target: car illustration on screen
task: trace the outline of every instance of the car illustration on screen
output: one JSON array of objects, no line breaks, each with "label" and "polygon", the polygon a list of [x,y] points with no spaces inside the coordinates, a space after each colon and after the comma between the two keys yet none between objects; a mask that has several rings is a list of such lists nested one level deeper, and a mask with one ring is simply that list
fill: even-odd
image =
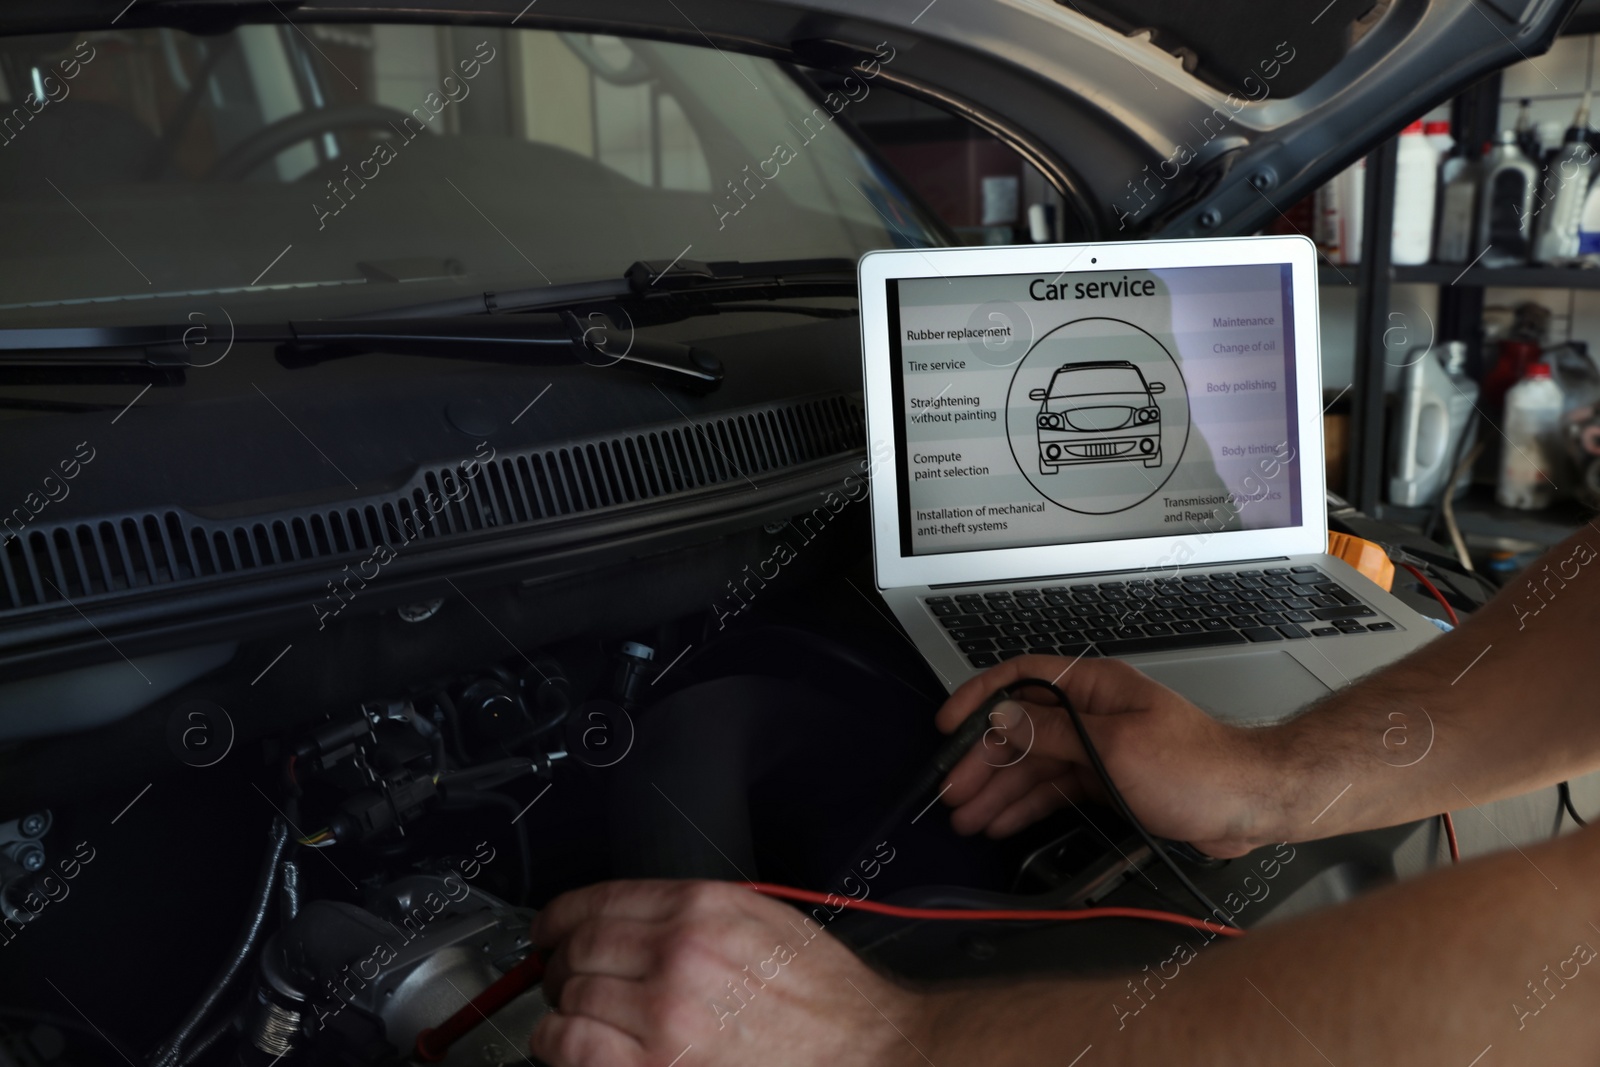
[{"label": "car illustration on screen", "polygon": [[1162,463],[1161,414],[1154,397],[1166,391],[1162,382],[1147,382],[1141,370],[1128,360],[1067,363],[1056,369],[1047,388],[1030,389],[1029,398],[1041,402],[1036,419],[1040,472],[1046,475],[1057,473],[1061,466],[1097,463],[1142,461],[1145,467],[1158,467]]}]

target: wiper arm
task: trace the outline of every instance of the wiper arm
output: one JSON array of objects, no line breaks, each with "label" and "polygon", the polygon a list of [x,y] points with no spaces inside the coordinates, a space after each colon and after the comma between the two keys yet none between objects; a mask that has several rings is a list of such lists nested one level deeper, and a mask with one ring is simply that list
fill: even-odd
[{"label": "wiper arm", "polygon": [[672,261],[637,261],[624,274],[632,292],[643,295],[654,287],[672,291],[747,287],[751,285],[770,286],[796,285],[799,279],[827,275],[842,275],[854,282],[856,271],[856,261],[842,258],[822,258],[749,262],[735,261],[702,262],[680,259]]},{"label": "wiper arm", "polygon": [[634,262],[621,278],[525,288],[421,304],[351,317],[350,321],[495,314],[568,308],[585,304],[620,303],[638,312],[659,304],[661,321],[683,317],[687,301],[708,306],[727,301],[815,296],[856,296],[856,261],[844,258],[816,258],[791,260],[702,262],[687,260]]},{"label": "wiper arm", "polygon": [[598,367],[618,366],[697,393],[711,392],[724,380],[723,364],[709,353],[686,344],[640,338],[631,327],[623,330],[606,312],[592,311],[581,317],[570,310],[556,315],[468,316],[435,319],[335,320],[288,324],[294,337],[279,348],[279,362],[290,368],[372,351],[536,365],[558,365],[579,362]]},{"label": "wiper arm", "polygon": [[725,375],[720,361],[707,352],[684,344],[642,338],[598,310],[581,316],[569,310],[559,314],[411,319],[317,320],[273,326],[240,326],[230,331],[201,325],[0,330],[0,366],[140,366],[158,369],[203,365],[192,362],[197,353],[214,353],[236,343],[278,344],[278,362],[291,369],[366,353],[381,352],[531,365],[568,365],[576,363],[638,371],[664,383],[702,393],[716,389]]},{"label": "wiper arm", "polygon": [[[635,326],[673,321],[731,303],[800,297],[857,295],[855,261],[845,258],[702,262],[680,258],[673,261],[638,261],[621,278],[538,287],[427,303],[338,319],[231,328],[229,333],[204,325],[18,329],[0,330],[0,372],[17,367],[47,368],[53,375],[95,376],[136,370],[180,375],[201,352],[206,357],[233,342],[279,344],[278,361],[291,368],[374,351],[540,365],[576,362],[629,369],[698,393],[718,387],[724,371],[716,357],[687,345],[638,338]],[[807,315],[848,314],[834,309],[807,308]],[[627,319],[626,328],[618,327],[615,311]],[[750,304],[728,310],[755,310]]]}]

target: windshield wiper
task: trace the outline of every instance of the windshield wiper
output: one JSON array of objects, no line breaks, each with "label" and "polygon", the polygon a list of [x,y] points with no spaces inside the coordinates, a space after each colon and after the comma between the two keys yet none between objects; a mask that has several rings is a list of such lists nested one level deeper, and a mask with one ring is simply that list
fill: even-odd
[{"label": "windshield wiper", "polygon": [[[625,307],[633,318],[654,323],[679,320],[691,314],[714,311],[717,304],[735,301],[788,299],[809,296],[857,296],[856,261],[844,258],[821,258],[789,260],[700,262],[681,258],[677,260],[636,261],[621,278],[533,287],[418,304],[350,317],[350,321],[468,315],[490,315],[574,307],[586,304],[616,303]],[[827,308],[827,314],[849,315],[855,312]]]},{"label": "windshield wiper", "polygon": [[0,330],[0,367],[93,368],[138,366],[163,371],[206,365],[195,360],[202,353],[208,363],[232,343],[276,343],[279,363],[294,368],[366,353],[379,352],[533,365],[568,365],[576,363],[630,370],[697,393],[713,391],[725,377],[721,362],[709,353],[685,344],[641,338],[630,326],[624,329],[604,311],[554,314],[306,321],[274,326],[207,327],[201,325],[23,329]]},{"label": "windshield wiper", "polygon": [[[846,258],[702,262],[680,258],[672,261],[637,261],[618,279],[547,286],[421,304],[343,318],[251,326],[177,325],[0,329],[0,373],[21,367],[48,371],[54,380],[99,380],[133,371],[174,379],[187,367],[204,367],[231,343],[276,344],[278,361],[287,367],[300,367],[360,354],[378,352],[535,365],[585,364],[631,370],[700,394],[717,388],[725,374],[717,358],[690,345],[640,338],[637,329],[714,311],[761,311],[761,302],[820,296],[857,296],[856,263]],[[849,308],[786,306],[769,308],[822,317],[855,315]]]},{"label": "windshield wiper", "polygon": [[821,258],[748,262],[738,261],[701,262],[681,258],[673,261],[637,261],[623,274],[633,292],[643,294],[656,287],[669,290],[725,288],[755,285],[764,286],[795,286],[799,279],[827,275],[843,275],[849,279],[853,291],[856,272],[856,261],[842,258]]}]

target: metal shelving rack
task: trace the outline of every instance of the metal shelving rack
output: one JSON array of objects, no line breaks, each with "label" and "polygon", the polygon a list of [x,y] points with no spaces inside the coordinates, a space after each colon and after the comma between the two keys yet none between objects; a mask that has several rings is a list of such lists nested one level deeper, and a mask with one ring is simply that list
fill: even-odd
[{"label": "metal shelving rack", "polygon": [[[1404,522],[1419,522],[1426,512],[1382,503],[1385,462],[1385,332],[1390,325],[1390,289],[1396,282],[1440,285],[1438,337],[1465,341],[1468,348],[1467,370],[1480,382],[1490,361],[1483,344],[1484,289],[1489,288],[1600,289],[1600,270],[1540,267],[1485,268],[1459,264],[1393,265],[1390,254],[1398,141],[1392,138],[1368,156],[1364,192],[1361,263],[1320,266],[1319,281],[1324,287],[1358,286],[1356,343],[1347,480],[1348,499],[1366,514]],[[1490,494],[1472,492],[1455,507],[1464,534],[1496,542],[1554,543],[1587,519],[1589,512],[1576,505],[1560,506],[1552,511],[1524,513],[1498,507]],[[1469,157],[1475,159],[1497,131],[1502,79],[1497,72],[1452,101],[1452,132],[1457,142],[1469,145]],[[1569,32],[1596,32],[1599,24],[1569,25]]]}]

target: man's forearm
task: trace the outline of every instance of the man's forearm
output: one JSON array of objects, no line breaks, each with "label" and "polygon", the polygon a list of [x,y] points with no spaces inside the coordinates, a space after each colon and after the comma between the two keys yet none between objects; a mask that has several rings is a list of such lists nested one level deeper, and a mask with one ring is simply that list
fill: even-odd
[{"label": "man's forearm", "polygon": [[[1368,895],[1350,905],[1249,934],[1238,942],[1215,945],[1191,959],[1189,948],[1131,977],[1084,981],[1039,981],[1001,988],[937,992],[928,996],[922,1028],[908,1031],[926,1058],[937,1064],[1032,1065],[1044,1062],[1082,1067],[1173,1063],[1230,1065],[1423,1064],[1469,1067],[1492,1045],[1487,1063],[1592,1064],[1600,1054],[1600,928],[1590,922],[1600,909],[1600,843],[1593,829],[1517,853],[1505,853]],[[1199,946],[1206,936],[1174,930],[1174,945]],[[925,1062],[908,1050],[907,1064]]]},{"label": "man's forearm", "polygon": [[1593,729],[1596,706],[1594,667],[1600,622],[1600,531],[1586,527],[1550,552],[1453,633],[1432,642],[1403,661],[1355,682],[1287,724],[1258,731],[1260,772],[1275,780],[1271,792],[1281,804],[1276,827],[1262,839],[1301,840],[1394,824],[1530,791],[1600,767],[1600,730]]}]

